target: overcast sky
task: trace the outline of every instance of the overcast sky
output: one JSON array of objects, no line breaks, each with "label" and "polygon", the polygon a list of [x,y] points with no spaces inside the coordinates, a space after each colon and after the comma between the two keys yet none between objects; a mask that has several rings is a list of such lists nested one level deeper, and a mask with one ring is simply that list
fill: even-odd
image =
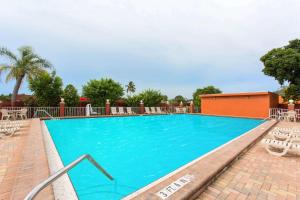
[{"label": "overcast sky", "polygon": [[[18,0],[0,0],[0,45],[8,48],[13,51],[23,45],[31,45],[37,53],[46,58],[54,65],[58,75],[62,77],[65,85],[69,83],[74,84],[80,91],[83,84],[89,80],[104,77],[110,77],[124,85],[129,81],[134,81],[138,91],[149,88],[159,89],[170,97],[180,94],[190,98],[195,88],[211,85],[217,86],[224,92],[267,91],[273,91],[279,88],[278,84],[273,78],[265,76],[261,71],[263,67],[259,59],[264,53],[273,48],[283,46],[290,40],[300,37],[300,0],[156,0]],[[12,92],[14,82],[4,83],[2,75],[0,86],[0,94]],[[26,84],[23,84],[20,93],[29,92]],[[5,61],[0,58],[0,63]]]}]

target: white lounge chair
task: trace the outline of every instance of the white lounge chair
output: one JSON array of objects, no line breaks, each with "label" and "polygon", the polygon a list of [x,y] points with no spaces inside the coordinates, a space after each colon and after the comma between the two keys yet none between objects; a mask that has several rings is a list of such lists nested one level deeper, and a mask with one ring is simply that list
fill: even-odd
[{"label": "white lounge chair", "polygon": [[16,128],[12,128],[0,129],[0,133],[2,133],[7,136],[11,136],[15,135],[16,132],[20,130],[20,128],[14,127]]},{"label": "white lounge chair", "polygon": [[4,120],[2,121],[0,121],[0,126],[3,125],[15,125],[24,126],[24,125],[23,121],[19,120],[14,121]]},{"label": "white lounge chair", "polygon": [[287,133],[281,133],[276,131],[272,131],[271,134],[272,138],[276,140],[283,141],[288,141],[286,142],[293,141],[299,141],[300,143],[300,134],[294,132],[286,134]]},{"label": "white lounge chair", "polygon": [[296,119],[297,115],[296,111],[292,110],[291,110],[287,112],[286,119],[287,121],[291,121],[296,122]]},{"label": "white lounge chair", "polygon": [[263,139],[261,142],[261,143],[267,151],[269,153],[272,155],[277,156],[283,156],[289,154],[287,153],[300,155],[300,144],[299,144],[292,142],[280,141],[272,139]]},{"label": "white lounge chair", "polygon": [[295,127],[292,128],[274,128],[274,130],[270,132],[270,133],[273,138],[274,139],[282,141],[289,141],[291,139],[299,139],[300,142],[300,129]]},{"label": "white lounge chair", "polygon": [[150,110],[152,114],[157,114],[156,109],[155,111],[155,107],[150,107]]},{"label": "white lounge chair", "polygon": [[90,104],[90,114],[93,115],[97,115],[98,113],[97,112],[93,110],[92,106]]},{"label": "white lounge chair", "polygon": [[277,119],[280,120],[284,120],[285,119],[284,112],[277,111]]},{"label": "white lounge chair", "polygon": [[165,112],[161,110],[161,108],[160,107],[156,107],[156,110],[158,114],[165,114]]},{"label": "white lounge chair", "polygon": [[151,112],[149,108],[150,107],[145,107],[145,114],[151,114]]},{"label": "white lounge chair", "polygon": [[291,132],[292,130],[292,128],[277,127],[276,127],[272,130],[277,131],[281,133],[286,133],[286,134]]},{"label": "white lounge chair", "polygon": [[118,114],[123,115],[128,114],[124,112],[124,108],[122,107],[118,107],[119,112],[118,113]]},{"label": "white lounge chair", "polygon": [[118,115],[119,113],[117,111],[116,107],[111,107],[111,114],[114,115]]},{"label": "white lounge chair", "polygon": [[23,119],[27,119],[27,113],[28,109],[26,108],[22,108],[24,109],[21,109],[20,113],[17,113],[17,118],[19,118],[23,120]]},{"label": "white lounge chair", "polygon": [[187,108],[185,107],[182,108],[182,113],[186,113],[187,112]]},{"label": "white lounge chair", "polygon": [[0,111],[2,115],[1,118],[1,120],[5,120],[3,119],[10,120],[8,119],[13,118],[13,116],[9,114],[8,110],[6,109],[1,109]]},{"label": "white lounge chair", "polygon": [[128,114],[130,115],[135,114],[132,110],[132,108],[131,107],[127,107],[126,109]]}]

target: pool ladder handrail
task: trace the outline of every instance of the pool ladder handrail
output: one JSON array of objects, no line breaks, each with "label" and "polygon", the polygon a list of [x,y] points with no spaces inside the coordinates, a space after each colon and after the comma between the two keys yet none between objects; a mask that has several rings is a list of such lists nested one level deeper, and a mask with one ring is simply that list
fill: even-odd
[{"label": "pool ladder handrail", "polygon": [[56,118],[49,114],[46,110],[41,109],[37,109],[39,110],[36,110],[33,116],[33,118],[37,117],[37,113],[39,112],[43,112],[44,113],[49,117],[52,119],[58,119],[60,118]]},{"label": "pool ladder handrail", "polygon": [[91,163],[102,173],[110,180],[114,180],[114,178],[102,167],[98,164],[96,160],[95,160],[88,154],[84,154],[71,163],[65,167],[59,170],[45,180],[43,181],[31,190],[24,199],[25,200],[31,200],[35,198],[38,194],[41,191],[56,180],[65,174],[70,170],[76,166],[82,161],[85,159],[86,159]]}]

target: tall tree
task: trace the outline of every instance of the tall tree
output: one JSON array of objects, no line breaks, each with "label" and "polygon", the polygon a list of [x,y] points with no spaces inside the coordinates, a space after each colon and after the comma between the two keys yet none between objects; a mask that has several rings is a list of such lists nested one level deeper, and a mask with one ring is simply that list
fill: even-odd
[{"label": "tall tree", "polygon": [[18,49],[20,55],[18,56],[6,48],[0,48],[0,56],[4,56],[4,57],[8,58],[9,62],[8,64],[0,64],[0,76],[1,74],[2,73],[7,72],[6,78],[6,82],[10,81],[11,80],[16,80],[16,82],[13,91],[11,101],[12,106],[14,106],[19,90],[24,79],[28,79],[33,78],[38,75],[45,71],[47,69],[52,67],[52,65],[45,59],[40,57],[39,55],[35,54],[32,48],[28,46],[23,46]]},{"label": "tall tree", "polygon": [[184,104],[188,103],[187,102],[187,99],[181,95],[176,95],[178,96],[175,96],[173,100],[170,102],[175,104],[178,105],[182,102]]},{"label": "tall tree", "polygon": [[201,104],[201,99],[199,97],[200,95],[207,94],[216,94],[221,93],[223,92],[219,89],[213,86],[209,86],[201,88],[196,89],[196,90],[193,94],[193,101],[195,106],[200,106]]},{"label": "tall tree", "polygon": [[136,90],[136,89],[135,85],[133,81],[129,81],[129,82],[126,86],[125,85],[127,94],[130,93],[131,94],[135,92]]},{"label": "tall tree", "polygon": [[40,73],[39,75],[29,79],[29,88],[33,93],[36,98],[37,105],[40,106],[58,106],[61,97],[63,93],[62,84],[63,86],[62,80],[60,77],[56,76],[55,70],[50,74],[47,72]]},{"label": "tall tree", "polygon": [[87,84],[83,86],[83,95],[91,100],[91,103],[96,106],[105,106],[106,99],[109,99],[112,105],[115,104],[115,101],[121,98],[124,94],[124,90],[120,83],[116,82],[113,80],[109,78],[103,78],[99,80],[90,80]]},{"label": "tall tree", "polygon": [[129,106],[139,106],[141,100],[143,100],[145,106],[159,106],[160,104],[163,100],[167,100],[167,96],[163,95],[160,91],[157,90],[147,89],[136,95],[131,96],[126,99],[126,104]]},{"label": "tall tree", "polygon": [[63,96],[66,106],[70,106],[68,107],[74,106],[78,106],[79,102],[79,97],[77,89],[71,84],[68,84],[65,88],[63,92]]},{"label": "tall tree", "polygon": [[283,47],[273,49],[267,53],[259,59],[263,62],[264,66],[263,73],[266,75],[274,77],[279,83],[281,85],[288,84],[284,97],[287,99],[292,98],[296,100],[300,98],[300,39],[296,39],[288,42],[290,43]]}]

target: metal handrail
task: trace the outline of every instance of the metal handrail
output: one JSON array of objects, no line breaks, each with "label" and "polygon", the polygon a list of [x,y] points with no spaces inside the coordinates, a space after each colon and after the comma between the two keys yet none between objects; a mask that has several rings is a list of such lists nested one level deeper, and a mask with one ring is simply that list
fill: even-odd
[{"label": "metal handrail", "polygon": [[47,115],[52,119],[53,119],[55,118],[51,115],[45,110],[36,110],[33,116],[35,118],[38,112],[43,112]]},{"label": "metal handrail", "polygon": [[102,167],[88,154],[84,154],[74,161],[65,167],[59,170],[54,174],[49,177],[45,180],[39,184],[28,193],[24,200],[31,200],[35,198],[38,194],[39,192],[66,173],[73,168],[78,164],[85,159],[86,159],[89,161],[110,180],[114,180],[112,176]]}]

